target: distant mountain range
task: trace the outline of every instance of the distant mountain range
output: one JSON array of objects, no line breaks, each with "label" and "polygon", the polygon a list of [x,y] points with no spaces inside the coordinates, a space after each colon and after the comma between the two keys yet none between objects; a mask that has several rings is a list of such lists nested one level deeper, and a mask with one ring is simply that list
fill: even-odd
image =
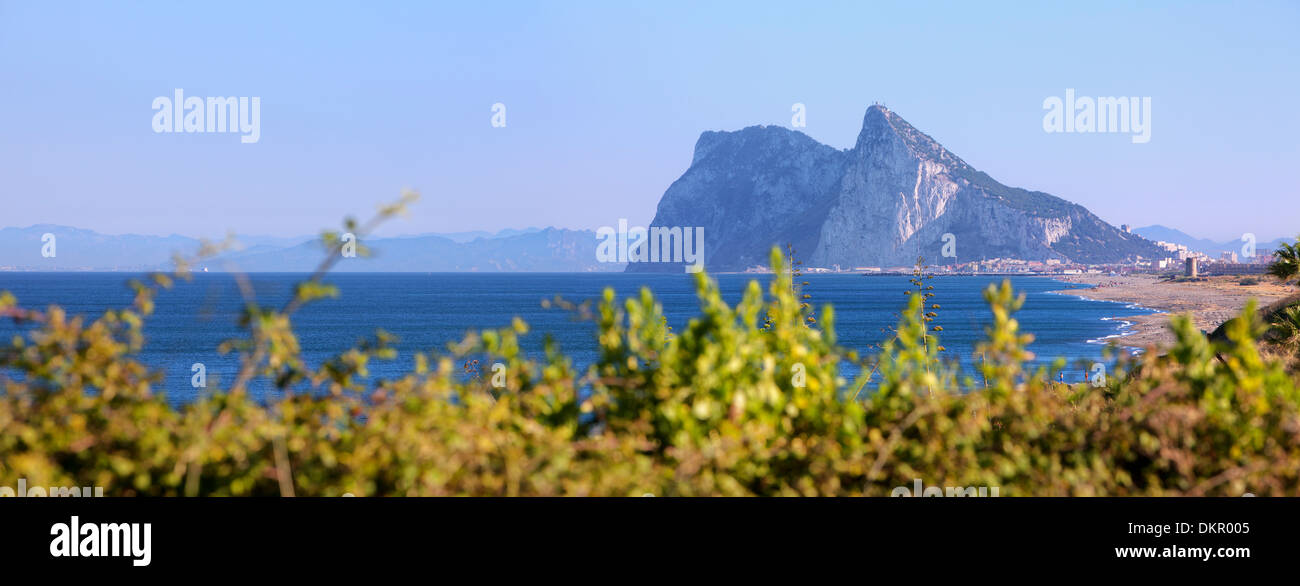
[{"label": "distant mountain range", "polygon": [[[758,126],[730,132],[705,132],[698,138],[690,167],[665,191],[650,227],[704,227],[705,266],[711,270],[734,271],[767,264],[770,248],[790,243],[808,267],[908,266],[920,255],[932,264],[951,264],[996,257],[1100,263],[1165,256],[1151,240],[1115,228],[1081,206],[1044,193],[1005,186],[971,166],[885,107],[870,106],[854,148],[842,150],[818,143],[805,134],[780,127]],[[681,271],[680,263],[630,263],[627,271]],[[956,256],[941,255],[949,241]]]},{"label": "distant mountain range", "polygon": [[[1160,225],[1153,225],[1145,227],[1133,229],[1133,232],[1153,241],[1161,241],[1186,246],[1192,251],[1201,252],[1211,256],[1217,256],[1223,252],[1240,252],[1244,242],[1239,239],[1225,242],[1217,242],[1202,238],[1196,238],[1178,230]],[[1269,241],[1256,241],[1256,251],[1276,250],[1282,242],[1291,242],[1290,239],[1281,238]]]},{"label": "distant mountain range", "polygon": [[[341,259],[334,270],[353,272],[566,272],[622,271],[624,265],[597,262],[595,253],[596,237],[593,231],[529,228],[521,230],[416,235],[366,239],[364,243],[373,256]],[[193,255],[201,245],[198,239],[183,236],[107,235],[88,230],[56,225],[36,225],[23,228],[0,228],[0,270],[54,270],[146,271],[170,269],[173,253]],[[314,270],[325,252],[317,237],[236,236],[242,247],[199,264],[211,271],[304,272]],[[42,236],[47,233],[55,235],[54,257],[42,257]]]},{"label": "distant mountain range", "polygon": [[485,231],[473,231],[449,233],[429,233],[412,236],[403,236],[402,238],[434,236],[450,240],[457,243],[467,243],[477,239],[492,239],[533,233],[542,231],[544,229],[533,227],[521,229],[504,229],[494,233]]}]

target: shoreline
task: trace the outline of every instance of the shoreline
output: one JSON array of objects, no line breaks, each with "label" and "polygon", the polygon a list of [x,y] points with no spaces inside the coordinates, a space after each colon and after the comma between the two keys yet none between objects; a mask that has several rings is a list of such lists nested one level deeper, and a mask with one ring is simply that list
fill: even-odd
[{"label": "shoreline", "polygon": [[1190,313],[1197,328],[1209,333],[1224,322],[1238,315],[1249,299],[1254,298],[1261,307],[1294,293],[1294,287],[1280,285],[1272,278],[1265,276],[1250,276],[1261,281],[1256,285],[1239,285],[1242,276],[1211,277],[1199,282],[1179,283],[1164,281],[1153,275],[1108,276],[1104,275],[1066,275],[1053,278],[1062,283],[1084,286],[1054,291],[1050,293],[1076,296],[1087,299],[1125,303],[1157,313],[1114,316],[1110,319],[1131,323],[1127,330],[1102,340],[1113,340],[1122,347],[1139,350],[1154,347],[1167,348],[1174,343],[1174,335],[1167,325],[1172,314]]}]

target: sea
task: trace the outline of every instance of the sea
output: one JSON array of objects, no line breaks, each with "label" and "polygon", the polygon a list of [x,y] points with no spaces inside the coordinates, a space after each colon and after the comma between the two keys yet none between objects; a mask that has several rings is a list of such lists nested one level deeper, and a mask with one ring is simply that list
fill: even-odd
[{"label": "sea", "polygon": [[[295,314],[294,325],[307,363],[318,365],[380,328],[399,337],[397,360],[373,363],[370,376],[375,379],[399,377],[411,369],[416,351],[442,352],[472,329],[507,327],[516,315],[530,324],[531,332],[522,340],[525,353],[540,358],[544,333],[549,333],[580,370],[597,359],[596,328],[592,322],[575,319],[574,313],[542,304],[557,297],[577,303],[599,300],[603,289],[611,286],[621,298],[634,295],[647,286],[661,302],[670,325],[679,332],[700,312],[692,274],[563,273],[336,273],[325,279],[340,289],[340,297],[312,303]],[[992,318],[982,295],[983,288],[1008,278],[1017,291],[1026,293],[1026,303],[1016,315],[1022,330],[1034,334],[1035,364],[1047,365],[1060,356],[1068,363],[1061,376],[1068,382],[1084,381],[1090,363],[1101,361],[1106,344],[1127,333],[1132,324],[1118,318],[1152,311],[1125,303],[1089,300],[1067,291],[1081,286],[1039,276],[938,276],[931,279],[945,354],[974,376],[971,354]],[[172,404],[183,404],[232,382],[240,364],[236,355],[217,352],[222,341],[242,335],[235,321],[243,302],[234,274],[200,273],[158,294],[155,312],[145,324],[146,343],[138,359],[163,374],[160,390]],[[801,278],[814,306],[834,305],[839,344],[868,354],[890,335],[885,330],[896,323],[910,285],[908,276],[865,276],[854,274],[808,274]],[[0,272],[0,291],[13,292],[22,306],[40,310],[54,303],[72,314],[95,318],[110,309],[130,306],[133,295],[126,282],[135,275],[120,272],[92,273]],[[294,287],[306,274],[255,273],[247,275],[260,303],[280,308],[291,295]],[[734,306],[752,279],[766,286],[772,276],[763,274],[714,274],[725,299]],[[32,326],[0,322],[0,340],[7,340]],[[205,389],[191,386],[192,366],[203,363],[207,378]],[[250,391],[261,399],[273,399],[278,391],[260,380]],[[847,364],[841,373],[850,380],[858,370]],[[21,377],[0,369],[0,376]]]}]

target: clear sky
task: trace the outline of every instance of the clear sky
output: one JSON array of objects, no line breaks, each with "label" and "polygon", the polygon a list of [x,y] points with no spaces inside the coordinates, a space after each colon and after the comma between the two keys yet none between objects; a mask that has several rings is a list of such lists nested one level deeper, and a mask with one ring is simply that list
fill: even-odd
[{"label": "clear sky", "polygon": [[[349,213],[364,215],[408,186],[425,194],[409,219],[391,225],[392,234],[554,225],[590,229],[625,219],[647,225],[665,188],[687,168],[698,133],[761,124],[791,125],[791,104],[807,105],[807,135],[838,148],[852,147],[866,107],[880,101],[975,166],[1008,185],[1042,190],[1085,205],[1112,224],[1166,224],[1196,236],[1228,241],[1250,231],[1264,240],[1300,232],[1296,171],[1300,156],[1300,2],[951,2],[772,2],[310,2],[128,3],[0,0],[0,227],[55,223],[115,233],[222,235],[228,230],[285,236],[314,233]],[[1150,96],[1152,141],[1138,145],[1119,134],[1049,134],[1043,131],[1043,100],[1070,87],[1083,96]],[[189,96],[257,96],[261,102],[260,142],[242,145],[236,134],[154,134],[152,101],[180,87]],[[492,104],[506,104],[506,128],[492,127]]]}]

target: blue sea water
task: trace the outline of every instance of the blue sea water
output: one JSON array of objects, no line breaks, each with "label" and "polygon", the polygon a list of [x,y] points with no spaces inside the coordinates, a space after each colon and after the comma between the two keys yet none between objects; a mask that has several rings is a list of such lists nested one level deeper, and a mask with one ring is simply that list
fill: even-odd
[{"label": "blue sea water", "polygon": [[[293,319],[306,360],[314,366],[381,328],[400,337],[398,360],[373,365],[371,377],[396,377],[412,368],[414,351],[440,351],[471,329],[505,327],[518,315],[532,326],[523,348],[539,357],[543,333],[550,333],[580,369],[596,359],[595,326],[559,309],[543,309],[541,301],[559,296],[574,302],[598,299],[604,287],[613,287],[620,297],[635,295],[643,285],[651,288],[663,305],[671,326],[679,332],[699,311],[691,274],[592,274],[340,273],[325,279],[341,288],[341,297],[310,304]],[[207,391],[190,387],[191,365],[199,361],[206,366],[210,390],[232,381],[238,369],[237,356],[217,353],[219,343],[241,334],[234,321],[243,302],[232,274],[202,273],[159,294],[155,313],[146,324],[147,341],[140,360],[165,374],[162,390],[171,402],[186,402]],[[1041,365],[1061,356],[1067,360],[1066,381],[1084,381],[1084,362],[1100,360],[1105,341],[1123,333],[1127,324],[1114,318],[1150,312],[1138,307],[1049,292],[1077,286],[1042,277],[1010,277],[1013,286],[1028,297],[1017,317],[1023,330],[1036,335],[1031,348]],[[836,331],[841,345],[865,351],[889,336],[881,330],[895,324],[909,285],[907,276],[804,275],[814,306],[835,305]],[[0,273],[0,291],[11,291],[24,307],[39,309],[56,303],[71,313],[97,317],[107,309],[129,306],[132,296],[124,273],[8,273]],[[944,327],[941,338],[949,356],[965,362],[992,319],[980,291],[1003,276],[934,277],[935,302],[942,306],[936,323]],[[282,306],[303,274],[249,274],[261,304]],[[765,286],[771,275],[725,274],[715,276],[727,302],[735,304],[749,281],[757,279]],[[0,324],[0,333],[6,341],[21,328],[7,320]],[[264,383],[253,391],[265,395],[273,391]]]}]

